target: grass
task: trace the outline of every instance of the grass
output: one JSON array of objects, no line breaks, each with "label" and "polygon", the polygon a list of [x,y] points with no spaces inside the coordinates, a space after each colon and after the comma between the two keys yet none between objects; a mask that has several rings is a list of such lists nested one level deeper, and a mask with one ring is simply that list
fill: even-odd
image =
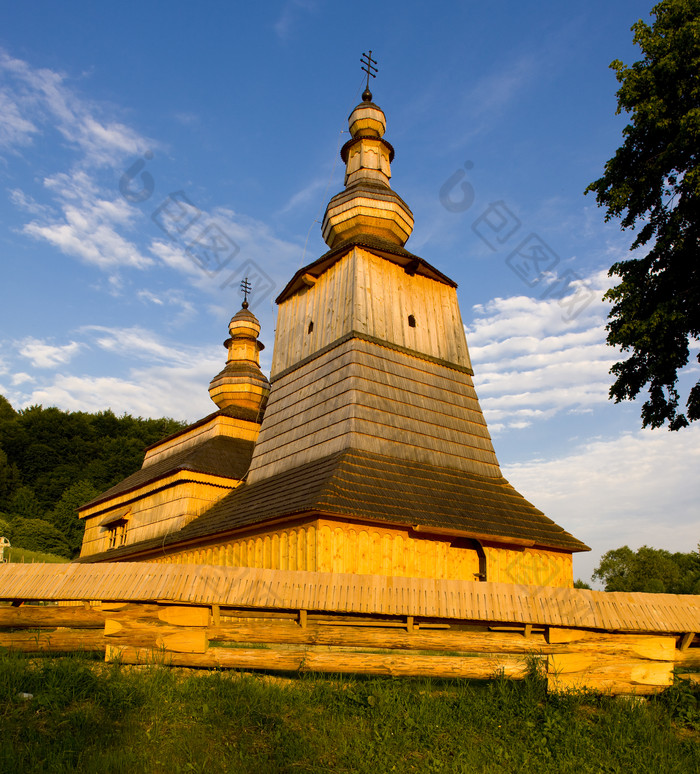
[{"label": "grass", "polygon": [[318,772],[383,774],[387,772],[531,772],[544,773],[687,772],[700,770],[700,690],[682,682],[650,701],[627,701],[594,694],[547,695],[542,680],[534,676],[520,683],[498,679],[488,682],[296,676],[291,677],[110,665],[77,657],[32,659],[8,653],[0,656],[0,771],[5,772],[237,772]]},{"label": "grass", "polygon": [[5,550],[4,555],[7,562],[14,563],[66,563],[70,561],[68,558],[48,553],[44,553],[21,548],[13,547]]}]

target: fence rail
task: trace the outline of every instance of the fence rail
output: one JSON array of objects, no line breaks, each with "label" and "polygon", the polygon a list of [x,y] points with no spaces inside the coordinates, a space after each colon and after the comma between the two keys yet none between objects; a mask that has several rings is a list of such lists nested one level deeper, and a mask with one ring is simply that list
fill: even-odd
[{"label": "fence rail", "polygon": [[700,669],[700,596],[622,594],[512,585],[188,565],[124,564],[106,565],[5,565],[0,571],[0,647],[29,652],[101,651],[107,660],[133,664],[158,663],[176,666],[446,677],[489,678],[499,674],[520,680],[534,668],[546,674],[550,689],[590,688],[615,693],[656,693],[672,683],[674,667]]}]

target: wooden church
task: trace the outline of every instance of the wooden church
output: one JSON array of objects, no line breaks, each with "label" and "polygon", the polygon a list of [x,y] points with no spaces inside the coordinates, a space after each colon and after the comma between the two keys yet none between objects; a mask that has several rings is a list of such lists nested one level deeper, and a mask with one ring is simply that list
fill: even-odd
[{"label": "wooden church", "polygon": [[259,370],[260,325],[246,303],[230,322],[226,365],[208,387],[218,411],[146,450],[143,468],[79,510],[86,524],[80,562],[149,561],[561,586],[572,587],[572,553],[589,549],[522,497],[503,477],[472,382],[473,373],[453,280],[404,247],[414,227],[411,209],[389,186],[394,149],[384,138],[386,119],[367,88],[349,118],[350,139],[340,153],[346,165],[345,188],[329,201],[321,228],[329,250],[293,276],[277,299],[279,307],[270,381]]}]

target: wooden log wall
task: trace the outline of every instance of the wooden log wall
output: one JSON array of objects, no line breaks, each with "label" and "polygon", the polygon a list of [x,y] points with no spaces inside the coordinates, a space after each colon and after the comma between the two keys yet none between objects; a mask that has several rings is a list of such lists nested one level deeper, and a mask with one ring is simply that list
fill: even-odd
[{"label": "wooden log wall", "polygon": [[700,668],[700,637],[692,633],[684,635],[629,634],[547,626],[518,626],[410,616],[350,615],[293,610],[273,610],[212,606],[147,603],[87,603],[72,607],[15,603],[0,605],[0,647],[26,652],[104,651],[106,660],[124,663],[200,667],[484,679],[502,675],[510,679],[523,679],[533,667],[546,675],[550,691],[589,688],[613,694],[647,694],[657,692],[672,684],[674,666],[686,669]]}]

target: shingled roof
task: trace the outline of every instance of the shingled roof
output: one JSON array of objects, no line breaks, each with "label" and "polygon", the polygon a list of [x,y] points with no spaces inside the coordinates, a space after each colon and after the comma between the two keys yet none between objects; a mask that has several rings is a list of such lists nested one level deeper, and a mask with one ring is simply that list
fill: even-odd
[{"label": "shingled roof", "polygon": [[253,452],[254,442],[225,436],[218,436],[194,446],[166,457],[137,471],[82,507],[81,509],[92,507],[117,496],[122,495],[165,477],[184,470],[240,480],[247,472]]},{"label": "shingled roof", "polygon": [[[555,548],[576,552],[589,550],[587,546],[557,525],[518,493],[505,478],[496,479],[397,459],[362,451],[348,450],[286,471],[251,485],[243,484],[177,533],[110,551],[111,559],[150,549],[150,543],[161,548],[191,541],[198,542],[262,523],[304,514],[321,514],[381,523],[403,524],[424,529],[478,535],[485,539],[521,541],[542,547]],[[99,560],[100,554],[84,560]]]}]

